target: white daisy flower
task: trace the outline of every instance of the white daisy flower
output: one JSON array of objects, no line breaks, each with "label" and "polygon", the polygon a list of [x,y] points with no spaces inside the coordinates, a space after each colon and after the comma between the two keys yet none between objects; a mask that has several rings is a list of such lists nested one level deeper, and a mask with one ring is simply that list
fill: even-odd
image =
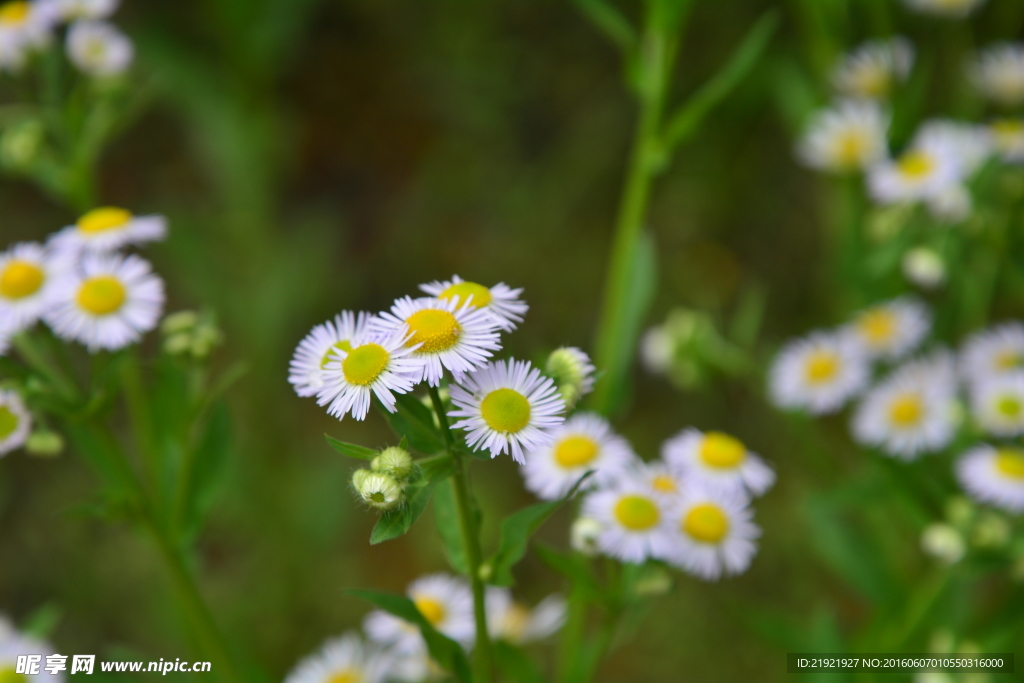
[{"label": "white daisy flower", "polygon": [[120,4],[120,0],[50,0],[55,7],[61,19],[68,22],[85,19],[105,19],[112,15]]},{"label": "white daisy flower", "polygon": [[388,676],[387,652],[373,644],[365,644],[356,632],[348,632],[339,637],[326,641],[318,651],[301,660],[286,676],[285,683],[382,683]]},{"label": "white daisy flower", "polygon": [[815,332],[805,337],[788,343],[777,355],[770,372],[770,392],[774,403],[779,407],[803,409],[815,414],[823,414],[837,411],[850,399],[864,388],[869,378],[870,368],[861,348],[849,335],[829,332]]},{"label": "white daisy flower", "polygon": [[752,522],[753,514],[744,497],[708,489],[693,491],[685,495],[670,511],[673,533],[671,548],[666,561],[691,574],[705,580],[713,581],[724,575],[740,574],[748,568],[757,549],[755,541],[760,535],[760,529]]},{"label": "white daisy flower", "polygon": [[763,495],[775,481],[775,473],[759,456],[748,450],[742,442],[732,436],[716,431],[703,432],[689,427],[674,437],[665,442],[662,448],[662,457],[669,465],[680,472],[684,481],[693,481],[700,487],[735,493],[749,493],[753,495]]},{"label": "white daisy flower", "polygon": [[889,96],[895,83],[904,81],[908,76],[914,61],[914,51],[912,43],[902,36],[896,36],[888,39],[870,41],[860,46],[845,56],[833,74],[833,82],[841,94],[849,97],[869,99],[881,99]]},{"label": "white daisy flower", "polygon": [[870,358],[898,359],[919,346],[931,329],[931,316],[927,307],[917,299],[905,296],[874,305],[858,313],[848,328],[849,333],[862,347],[866,355]]},{"label": "white daisy flower", "polygon": [[509,453],[517,463],[524,464],[524,451],[537,450],[551,444],[553,437],[552,430],[563,424],[565,404],[551,379],[544,376],[527,361],[508,360],[490,363],[463,378],[462,382],[450,388],[451,402],[456,409],[447,414],[453,418],[461,418],[451,427],[466,430],[466,442],[471,448],[490,451],[492,459],[501,453]]},{"label": "white daisy flower", "polygon": [[[419,578],[409,585],[407,593],[427,622],[440,632],[466,647],[472,646],[475,636],[475,624],[473,612],[473,598],[469,587],[464,579],[440,573]],[[367,615],[363,628],[371,640],[391,648],[397,654],[409,654],[421,652],[424,646],[418,627],[386,612],[377,610]]]},{"label": "white daisy flower", "polygon": [[153,273],[149,263],[136,255],[102,254],[87,254],[82,258],[78,272],[64,273],[55,287],[54,304],[43,316],[46,321],[61,338],[81,342],[92,352],[100,349],[115,350],[137,341],[158,323],[164,302],[164,288],[162,280]]},{"label": "white daisy flower", "polygon": [[131,64],[134,56],[134,47],[130,39],[114,25],[108,22],[93,20],[83,20],[74,22],[68,31],[66,41],[67,54],[71,62],[84,73],[94,77],[112,77],[125,72]]},{"label": "white daisy flower", "polygon": [[368,322],[372,316],[368,313],[343,311],[331,320],[314,327],[298,345],[289,366],[289,381],[299,396],[313,396],[323,388],[323,370],[331,359],[332,353],[351,350],[353,339],[366,337],[368,329]]},{"label": "white daisy flower", "polygon": [[385,312],[371,322],[371,328],[384,334],[405,325],[411,334],[406,344],[411,347],[418,346],[414,354],[426,361],[420,381],[427,381],[430,386],[439,386],[444,368],[452,372],[457,381],[465,374],[483,366],[492,353],[500,348],[497,319],[486,309],[475,309],[470,301],[459,304],[459,299],[443,300],[428,297],[416,299],[405,297],[395,301],[389,313]]},{"label": "white daisy flower", "polygon": [[1013,107],[1024,102],[1024,43],[997,43],[980,51],[975,61],[969,68],[970,74],[975,85],[983,96],[996,103],[1008,107]]},{"label": "white daisy flower", "polygon": [[73,266],[65,259],[48,253],[44,247],[36,243],[18,243],[0,254],[0,319],[5,330],[11,335],[34,324],[51,304],[58,273]]},{"label": "white daisy flower", "polygon": [[603,525],[597,539],[597,545],[604,554],[629,563],[641,563],[650,558],[664,559],[672,549],[673,537],[672,521],[668,509],[668,497],[653,493],[647,483],[638,478],[626,476],[618,480],[613,487],[598,490],[588,495],[583,502],[583,515]]},{"label": "white daisy flower", "polygon": [[994,121],[989,126],[993,147],[1006,163],[1019,163],[1024,162],[1024,119],[1018,118],[1008,118]]},{"label": "white daisy flower", "polygon": [[488,587],[486,597],[488,628],[492,638],[506,641],[515,645],[521,645],[541,640],[548,637],[558,631],[564,623],[566,615],[566,601],[560,594],[549,595],[532,609],[514,600],[509,590],[504,588]]},{"label": "white daisy flower", "polygon": [[0,5],[0,68],[15,72],[22,68],[29,52],[47,45],[51,38],[53,29],[58,17],[53,7],[44,2],[31,2],[24,0],[13,0]]},{"label": "white daisy flower", "polygon": [[67,250],[73,252],[106,252],[115,251],[127,246],[162,240],[166,235],[167,227],[165,217],[157,215],[136,216],[124,209],[113,207],[101,207],[90,211],[82,216],[75,224],[66,227],[52,237],[50,241],[51,246],[58,250]]},{"label": "white daisy flower", "polygon": [[931,215],[942,222],[949,223],[956,223],[966,220],[970,215],[973,208],[973,199],[967,187],[960,183],[956,183],[945,186],[930,196],[926,198],[926,205]]},{"label": "white daisy flower", "polygon": [[25,406],[19,394],[12,390],[0,390],[0,457],[22,446],[28,438],[31,431],[32,423],[31,415]]},{"label": "white daisy flower", "polygon": [[410,348],[406,346],[408,334],[404,329],[398,329],[385,336],[352,338],[350,350],[332,348],[329,359],[321,373],[323,387],[317,394],[318,405],[328,405],[328,413],[341,420],[347,412],[356,420],[364,420],[370,406],[372,392],[389,412],[395,412],[396,400],[392,392],[407,393],[412,390],[422,374],[425,361],[414,355],[415,347]]},{"label": "white daisy flower", "polygon": [[595,472],[587,481],[587,486],[609,484],[623,471],[636,456],[627,440],[613,432],[607,420],[594,413],[582,412],[574,415],[551,433],[551,443],[538,449],[527,452],[522,471],[527,489],[543,500],[557,500],[566,495],[583,474],[590,470]]},{"label": "white daisy flower", "polygon": [[963,455],[956,465],[957,476],[964,489],[972,496],[979,501],[997,506],[1011,512],[1018,513],[1024,512],[1024,451],[1017,447],[1007,447],[999,448],[989,445],[979,445]]},{"label": "white daisy flower", "polygon": [[993,153],[992,137],[985,126],[945,119],[933,119],[923,123],[916,133],[912,144],[913,148],[937,148],[945,150],[946,154],[956,160],[960,179],[966,179],[973,175],[989,158]]},{"label": "white daisy flower", "polygon": [[995,436],[1007,438],[1024,434],[1024,371],[1018,371],[988,378],[974,384],[970,393],[972,412],[979,425],[987,432]]},{"label": "white daisy flower", "polygon": [[904,0],[908,7],[921,13],[953,18],[961,18],[966,16],[983,3],[986,0]]},{"label": "white daisy flower", "polygon": [[519,298],[523,288],[513,289],[502,283],[489,288],[473,282],[466,281],[454,274],[450,281],[437,281],[420,285],[419,289],[438,299],[464,304],[470,304],[473,309],[485,309],[493,315],[501,329],[507,332],[513,331],[522,320],[529,306]]},{"label": "white daisy flower", "polygon": [[844,172],[866,169],[886,158],[887,152],[886,137],[890,119],[875,102],[853,100],[841,102],[836,108],[819,111],[809,125],[797,148],[798,157],[808,166],[825,171]]},{"label": "white daisy flower", "polygon": [[630,473],[632,477],[644,483],[648,492],[666,500],[670,500],[682,494],[687,484],[679,469],[671,466],[661,460],[643,461],[638,458],[630,462]]},{"label": "white daisy flower", "polygon": [[961,376],[971,384],[994,377],[1024,369],[1024,325],[1018,322],[1008,322],[974,334],[967,339],[962,348],[959,361]]},{"label": "white daisy flower", "polygon": [[898,159],[883,161],[870,170],[867,178],[870,194],[875,201],[882,204],[919,201],[926,201],[941,194],[960,182],[961,170],[958,160],[951,149],[942,145],[923,145],[909,147]]},{"label": "white daisy flower", "polygon": [[[0,614],[0,680],[7,681],[15,681],[27,683],[64,683],[65,677],[63,673],[50,673],[45,670],[46,657],[55,653],[53,647],[48,643],[38,640],[33,637],[19,633],[10,621]],[[41,655],[42,659],[40,663],[39,673],[31,675],[17,673],[17,660],[20,655]]]},{"label": "white daisy flower", "polygon": [[924,453],[938,451],[950,443],[956,431],[956,387],[954,362],[947,352],[939,352],[927,357],[909,362],[897,369],[864,396],[853,418],[852,429],[854,438],[861,443],[879,448],[889,454],[909,461]]}]

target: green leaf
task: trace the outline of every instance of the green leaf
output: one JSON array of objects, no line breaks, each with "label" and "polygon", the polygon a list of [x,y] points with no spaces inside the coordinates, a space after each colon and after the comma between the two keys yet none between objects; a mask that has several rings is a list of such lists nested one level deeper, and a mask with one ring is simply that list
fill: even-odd
[{"label": "green leaf", "polygon": [[342,454],[350,457],[365,460],[371,460],[378,455],[378,451],[361,446],[340,441],[325,434],[326,441],[333,449]]},{"label": "green leaf", "polygon": [[556,501],[536,504],[518,511],[505,519],[502,523],[498,550],[490,562],[492,570],[492,584],[503,586],[511,586],[514,582],[511,572],[512,567],[525,556],[530,538],[539,528],[565,502],[572,497],[591,473],[589,472],[580,478],[566,496]]},{"label": "green leaf", "polygon": [[514,683],[544,683],[544,678],[537,666],[523,650],[504,641],[499,641],[494,642],[494,654],[499,671],[503,674],[505,679]]},{"label": "green leaf", "polygon": [[433,454],[444,450],[444,441],[440,430],[434,422],[434,416],[431,410],[415,397],[408,394],[398,394],[396,398],[396,413],[384,412],[385,416],[396,433],[407,439],[408,444],[415,450],[425,454]]},{"label": "green leaf", "polygon": [[459,644],[437,631],[418,610],[412,600],[404,596],[368,590],[348,590],[348,595],[366,600],[395,616],[419,627],[430,654],[437,663],[454,674],[457,680],[467,683],[471,683],[472,679],[466,654]]},{"label": "green leaf", "polygon": [[422,484],[409,486],[407,490],[407,501],[399,508],[386,512],[380,517],[371,534],[370,543],[373,545],[396,538],[405,534],[422,513],[430,499],[433,488],[433,484],[421,483]]},{"label": "green leaf", "polygon": [[667,125],[664,141],[667,147],[677,146],[696,132],[700,124],[710,111],[724,100],[748,74],[759,61],[778,25],[779,19],[777,11],[770,10],[763,15],[749,32],[726,64],[721,67],[716,74],[672,114]]},{"label": "green leaf", "polygon": [[637,41],[636,33],[633,27],[625,17],[613,6],[605,0],[574,0],[583,14],[614,43],[624,51],[629,51],[636,45]]},{"label": "green leaf", "polygon": [[223,480],[232,447],[232,429],[230,415],[227,405],[222,401],[217,401],[212,408],[200,441],[185,463],[188,469],[181,474],[186,478],[186,496],[184,502],[183,525],[186,533],[192,538],[201,528],[202,522],[214,499],[218,487]]},{"label": "green leaf", "polygon": [[446,485],[439,486],[436,490],[433,499],[433,508],[436,525],[443,542],[446,557],[453,569],[464,575],[469,575],[470,569],[461,535],[455,497],[453,487],[453,482],[449,481]]},{"label": "green leaf", "polygon": [[429,482],[437,482],[442,481],[454,474],[457,468],[457,463],[455,459],[451,454],[445,453],[433,456],[417,460],[416,464],[419,468],[422,477]]},{"label": "green leaf", "polygon": [[20,630],[25,634],[38,640],[48,640],[59,624],[63,615],[62,609],[56,604],[51,602],[43,605],[33,611],[20,626]]},{"label": "green leaf", "polygon": [[535,543],[533,547],[537,555],[549,568],[570,580],[575,587],[591,600],[600,601],[603,597],[603,590],[600,583],[592,572],[588,559],[579,553],[564,553],[541,543]]}]

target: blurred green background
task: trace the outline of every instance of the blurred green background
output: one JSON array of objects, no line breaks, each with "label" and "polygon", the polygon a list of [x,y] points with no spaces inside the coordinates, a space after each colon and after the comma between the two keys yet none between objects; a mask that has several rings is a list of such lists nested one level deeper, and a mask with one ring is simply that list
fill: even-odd
[{"label": "blurred green background", "polygon": [[[169,285],[169,310],[214,309],[227,335],[220,359],[245,358],[250,372],[230,394],[237,435],[231,464],[200,546],[202,588],[234,648],[254,655],[273,681],[327,637],[359,625],[367,606],[342,594],[354,586],[398,591],[419,574],[445,568],[433,523],[419,523],[407,537],[370,548],[366,542],[375,517],[355,504],[347,486],[353,465],[325,446],[323,432],[354,442],[383,446],[391,436],[381,417],[339,423],[293,393],[285,378],[291,351],[308,329],[342,309],[379,311],[423,282],[456,274],[472,280],[524,287],[531,312],[505,345],[517,357],[538,358],[557,345],[592,346],[611,232],[636,111],[623,85],[618,55],[568,1],[520,0],[410,2],[395,0],[126,0],[116,19],[136,41],[148,106],[108,150],[99,182],[102,203],[170,216],[170,240],[145,251]],[[830,48],[809,40],[805,25],[819,1],[704,0],[696,2],[679,59],[675,91],[688,93],[715,71],[767,7],[779,6],[783,23],[765,59],[687,145],[657,184],[649,221],[658,246],[659,287],[651,324],[680,304],[725,317],[752,286],[768,292],[763,335],[769,345],[816,324],[835,323],[839,311],[821,205],[829,198],[822,180],[796,165],[791,149],[799,107],[824,101],[777,107],[793,68],[818,77]],[[786,418],[766,406],[759,383],[721,379],[685,394],[639,370],[619,427],[645,457],[655,457],[661,441],[688,425],[732,431],[776,466],[779,484],[756,506],[764,540],[750,572],[712,585],[680,575],[671,595],[654,601],[646,618],[599,674],[600,681],[785,680],[785,649],[770,637],[780,623],[848,629],[866,618],[870,603],[836,577],[816,550],[806,504],[809,496],[862,464],[837,417],[828,443],[811,449],[791,435]],[[141,536],[87,514],[95,481],[77,458],[34,459],[18,453],[0,462],[0,609],[19,620],[50,603],[63,615],[51,639],[60,653],[137,653],[146,660],[188,656],[165,573]],[[909,17],[895,2],[819,0],[850,9],[829,37],[839,49],[898,26],[912,37],[941,46],[934,22]],[[40,238],[76,218],[29,184],[8,179],[0,185],[4,241]],[[485,545],[495,537],[497,514],[530,502],[508,457],[473,470],[485,509]],[[971,19],[977,41],[1019,36],[1024,3],[991,3]],[[535,558],[517,568],[518,593],[532,601],[562,586]],[[540,533],[551,544],[566,545],[568,514],[562,513]],[[909,535],[906,563],[922,562]]]}]

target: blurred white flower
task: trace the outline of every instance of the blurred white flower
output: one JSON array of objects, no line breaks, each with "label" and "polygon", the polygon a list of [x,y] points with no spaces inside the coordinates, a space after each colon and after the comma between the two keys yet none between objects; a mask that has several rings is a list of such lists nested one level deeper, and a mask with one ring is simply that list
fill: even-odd
[{"label": "blurred white flower", "polygon": [[120,5],[120,0],[46,0],[54,5],[61,19],[68,22],[83,19],[105,19],[112,15]]},{"label": "blurred white flower", "polygon": [[671,510],[674,534],[667,561],[685,571],[705,580],[716,580],[723,575],[735,575],[747,570],[756,552],[756,540],[760,535],[760,529],[752,522],[753,514],[745,497],[707,490],[690,490]]},{"label": "blurred white flower", "polygon": [[[24,445],[30,434],[32,425],[31,416],[19,394],[12,390],[0,390],[0,457]],[[0,663],[0,670],[2,670],[2,663]]]},{"label": "blurred white flower", "polygon": [[384,650],[372,643],[364,643],[359,635],[353,632],[347,632],[341,636],[327,641],[319,650],[298,662],[285,679],[285,683],[381,683],[388,677],[388,657]]},{"label": "blurred white flower", "polygon": [[669,514],[666,498],[652,493],[645,482],[636,477],[625,476],[611,487],[597,490],[586,497],[583,504],[583,514],[598,521],[603,526],[596,541],[601,552],[624,562],[640,564],[649,559],[664,559],[673,547],[673,522]]},{"label": "blurred white flower", "polygon": [[973,448],[962,456],[956,466],[956,472],[961,485],[967,493],[980,502],[990,504],[1014,513],[1024,512],[1024,451],[1017,447],[1007,447],[999,448],[985,444]]},{"label": "blurred white flower", "polygon": [[849,100],[839,103],[838,107],[818,112],[808,126],[797,147],[797,155],[807,165],[817,169],[834,172],[847,172],[866,169],[884,159],[887,154],[886,137],[890,119],[875,102],[867,101],[857,101]]},{"label": "blurred white flower", "polygon": [[910,8],[923,13],[954,18],[961,18],[966,16],[982,4],[986,0],[904,0]]},{"label": "blurred white flower", "polygon": [[921,541],[922,550],[927,554],[948,564],[953,564],[959,561],[964,556],[966,549],[966,544],[961,534],[952,526],[942,523],[935,523],[928,526],[922,534]]},{"label": "blurred white flower", "polygon": [[920,345],[931,329],[931,315],[927,307],[915,298],[905,296],[871,306],[859,312],[847,328],[850,335],[857,340],[869,358],[897,359],[912,351]]},{"label": "blurred white flower", "polygon": [[758,455],[748,450],[742,442],[732,436],[716,431],[702,432],[693,428],[687,428],[663,444],[662,457],[672,468],[677,468],[683,481],[699,487],[705,487],[737,494],[763,495],[775,482],[775,473]]},{"label": "blurred white flower", "polygon": [[907,280],[919,287],[925,289],[933,289],[943,284],[946,279],[946,266],[940,255],[933,249],[926,247],[916,247],[907,251],[904,255],[901,262],[902,271]]},{"label": "blurred white flower", "polygon": [[521,645],[541,640],[555,633],[564,624],[566,613],[566,603],[564,598],[557,594],[548,596],[532,609],[514,600],[509,589],[489,587],[486,596],[488,629],[493,639],[500,639],[516,645]]},{"label": "blurred white flower", "polygon": [[12,334],[32,326],[52,304],[56,285],[59,274],[73,268],[74,264],[61,255],[47,251],[42,245],[35,243],[16,243],[0,254],[0,325],[5,333]]},{"label": "blurred white flower", "polygon": [[770,371],[769,380],[771,399],[778,407],[804,409],[815,414],[835,413],[851,398],[859,393],[868,382],[870,369],[867,358],[859,344],[847,334],[831,332],[815,332],[789,343],[777,354]]},{"label": "blurred white flower", "polygon": [[871,196],[877,203],[886,204],[929,200],[960,182],[961,168],[952,148],[942,145],[912,146],[895,160],[887,160],[873,167],[868,173],[868,185]]},{"label": "blurred white flower", "polygon": [[972,414],[980,426],[991,435],[1006,438],[1017,436],[1024,434],[1024,371],[1018,370],[1013,372],[984,379],[974,383],[970,393]]},{"label": "blurred white flower", "polygon": [[965,342],[959,355],[959,370],[962,376],[968,383],[973,384],[984,381],[994,376],[1000,376],[1024,370],[1024,325],[1015,321],[998,325],[971,335]]},{"label": "blurred white flower", "polygon": [[488,310],[495,319],[503,331],[512,331],[521,322],[529,306],[519,298],[523,288],[513,289],[502,283],[489,288],[473,282],[466,281],[455,274],[450,281],[436,281],[418,286],[421,290],[432,296],[445,301],[452,300],[459,304],[470,304],[472,308]]},{"label": "blurred white flower", "polygon": [[975,60],[969,67],[969,72],[975,85],[985,97],[1002,106],[1011,107],[1024,102],[1024,43],[997,43],[980,51]]},{"label": "blurred white flower", "polygon": [[52,38],[52,31],[59,18],[54,7],[44,2],[30,2],[26,0],[12,0],[0,5],[0,69],[15,72],[22,68],[29,53],[33,50],[46,46]]},{"label": "blurred white flower", "polygon": [[[45,669],[46,657],[55,653],[51,645],[35,638],[21,633],[4,617],[0,614],[0,680],[30,683],[64,683],[66,677],[62,672],[50,673]],[[17,658],[24,655],[42,655],[38,674],[31,675],[17,674]]]},{"label": "blurred white flower", "polygon": [[1009,163],[1019,163],[1024,162],[1024,119],[1018,118],[995,120],[990,126],[990,131],[994,147],[997,153],[1001,155],[1002,159]]},{"label": "blurred white flower", "polygon": [[80,20],[73,23],[67,33],[66,44],[67,53],[71,62],[84,73],[94,77],[112,77],[125,72],[131,64],[134,56],[134,48],[130,39],[115,26],[107,22],[95,20]]},{"label": "blurred white flower", "polygon": [[56,250],[73,253],[86,252],[109,252],[118,250],[130,245],[138,245],[164,239],[167,232],[167,221],[163,216],[157,215],[137,216],[124,209],[116,207],[101,207],[92,210],[81,216],[75,224],[66,227],[51,237],[48,244]]},{"label": "blurred white flower", "polygon": [[914,60],[914,49],[909,40],[901,36],[895,36],[889,39],[868,41],[846,55],[833,73],[833,82],[841,94],[849,97],[869,99],[881,99],[889,96],[895,83],[904,81],[911,70]]},{"label": "blurred white flower", "polygon": [[[475,625],[473,614],[473,598],[468,584],[463,578],[440,573],[418,578],[409,585],[407,593],[427,622],[440,632],[467,647],[474,641]],[[370,639],[389,648],[396,654],[412,654],[424,651],[424,644],[418,627],[387,612],[376,610],[367,615],[364,624],[364,630]]]}]

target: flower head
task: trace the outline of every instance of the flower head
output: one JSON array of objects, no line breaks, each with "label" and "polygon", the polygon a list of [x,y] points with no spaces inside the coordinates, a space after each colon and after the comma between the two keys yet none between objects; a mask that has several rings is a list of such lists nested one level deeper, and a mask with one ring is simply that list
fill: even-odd
[{"label": "flower head", "polygon": [[400,481],[408,478],[413,471],[414,463],[412,458],[408,451],[400,447],[390,447],[383,450],[371,463],[371,469],[388,475]]},{"label": "flower head", "polygon": [[972,384],[983,381],[995,376],[1000,376],[1024,370],[1024,325],[1018,322],[1008,322],[974,334],[966,340],[960,353],[959,362],[960,373],[965,380]]},{"label": "flower head", "polygon": [[1002,158],[1005,162],[1017,164],[1024,162],[1024,119],[1018,118],[1004,118],[992,122],[989,127],[993,148]]},{"label": "flower head", "polygon": [[914,61],[914,47],[905,37],[897,36],[890,39],[870,41],[860,46],[845,56],[833,74],[833,82],[840,93],[848,97],[868,99],[881,99],[889,96],[895,83],[903,81],[907,78]]},{"label": "flower head", "polygon": [[721,576],[739,574],[746,570],[756,552],[756,539],[761,533],[752,520],[752,514],[745,497],[704,489],[697,489],[684,496],[671,510],[670,517],[673,535],[667,559],[670,563],[702,579],[715,581]]},{"label": "flower head", "polygon": [[908,297],[900,297],[889,301],[874,305],[858,313],[853,322],[849,327],[849,332],[859,343],[868,357],[875,358],[896,359],[912,351],[924,340],[931,328],[931,316],[926,306],[916,299]]},{"label": "flower head", "polygon": [[427,381],[430,386],[439,386],[444,369],[451,371],[457,381],[465,374],[483,366],[494,351],[499,349],[498,322],[488,310],[474,307],[471,300],[463,301],[458,296],[448,300],[433,298],[412,299],[405,297],[394,302],[390,312],[385,312],[371,322],[371,329],[380,333],[388,333],[404,326],[408,331],[407,347],[416,347],[413,356],[425,360],[420,381]]},{"label": "flower head", "polygon": [[1024,43],[998,43],[981,51],[969,69],[973,82],[983,96],[1000,105],[1007,107],[1012,107],[1024,102]]},{"label": "flower head", "polygon": [[94,352],[99,349],[116,350],[139,340],[143,334],[157,325],[164,302],[164,289],[162,280],[152,273],[150,263],[134,255],[102,254],[87,254],[81,260],[78,271],[63,274],[54,289],[54,306],[44,314],[45,320],[61,338],[78,341]]},{"label": "flower head", "polygon": [[851,398],[863,389],[869,379],[869,367],[865,356],[860,346],[846,334],[822,332],[817,332],[787,344],[777,355],[770,372],[770,389],[774,404],[784,408],[801,408],[815,414],[836,412]]},{"label": "flower head", "polygon": [[529,306],[519,298],[523,290],[521,288],[513,289],[502,283],[489,288],[473,282],[466,281],[454,274],[450,281],[436,281],[426,284],[420,285],[420,289],[435,298],[469,305],[474,309],[482,309],[491,313],[503,331],[512,331],[521,322]]},{"label": "flower head", "polygon": [[315,326],[299,344],[295,351],[289,367],[289,381],[299,396],[313,396],[323,388],[323,373],[334,352],[351,350],[353,340],[366,337],[370,314],[343,311],[327,322]]},{"label": "flower head", "polygon": [[[409,585],[407,593],[427,622],[440,632],[466,647],[473,642],[475,631],[472,594],[464,579],[444,574],[433,574],[418,579]],[[423,651],[424,647],[418,627],[388,613],[379,610],[369,613],[364,623],[365,632],[373,641],[391,648],[395,654],[409,654]]]},{"label": "flower head", "polygon": [[130,39],[115,26],[105,21],[91,20],[81,20],[74,23],[69,30],[67,36],[67,53],[72,63],[83,72],[94,77],[111,77],[121,74],[129,68],[134,56],[134,47]]},{"label": "flower head", "polygon": [[555,382],[561,395],[570,409],[576,405],[580,398],[592,390],[595,379],[595,367],[586,353],[575,347],[561,347],[552,352],[549,356],[545,366],[545,371]]},{"label": "flower head", "polygon": [[506,641],[515,645],[521,645],[544,639],[558,631],[564,623],[566,615],[566,603],[564,598],[557,594],[548,596],[532,609],[514,600],[509,589],[489,587],[486,596],[488,628],[492,638]]},{"label": "flower head", "polygon": [[33,325],[52,303],[58,274],[73,266],[68,260],[54,255],[37,243],[18,243],[0,254],[0,319],[3,329],[12,334]]},{"label": "flower head", "polygon": [[846,172],[866,169],[885,158],[887,151],[886,137],[889,121],[878,105],[868,101],[844,101],[835,108],[824,110],[816,114],[807,129],[798,147],[798,155],[807,165],[817,169],[835,172]]},{"label": "flower head", "polygon": [[451,387],[451,401],[455,408],[448,416],[459,419],[452,427],[466,431],[466,442],[472,448],[487,449],[494,458],[501,453],[508,453],[521,465],[524,461],[524,451],[536,450],[550,444],[553,438],[551,430],[563,424],[565,405],[550,378],[545,377],[527,361],[507,360],[490,363],[470,375],[465,376],[460,384]]},{"label": "flower head", "polygon": [[404,490],[401,484],[388,474],[361,469],[353,477],[353,484],[358,494],[366,504],[378,510],[385,511],[397,507],[404,499]]},{"label": "flower head", "polygon": [[388,676],[387,655],[384,650],[372,643],[364,643],[357,633],[348,632],[339,637],[328,640],[319,650],[300,661],[285,678],[285,683],[382,683]]},{"label": "flower head", "polygon": [[985,444],[975,447],[962,456],[956,467],[957,476],[962,486],[972,497],[981,502],[991,504],[1011,512],[1018,513],[1024,512],[1024,451],[1017,447],[997,447]]},{"label": "flower head", "polygon": [[566,495],[585,472],[594,471],[587,485],[601,485],[609,483],[625,470],[636,457],[628,441],[613,432],[610,424],[602,417],[593,413],[577,413],[551,432],[551,442],[537,449],[528,451],[522,469],[526,487],[543,500],[557,500]]},{"label": "flower head", "polygon": [[761,495],[775,482],[775,474],[759,456],[749,451],[743,443],[734,437],[717,431],[702,432],[689,427],[664,443],[661,456],[672,467],[679,470],[684,481],[693,481],[696,486],[741,494]]},{"label": "flower head", "polygon": [[1014,372],[989,378],[973,384],[971,394],[971,405],[973,414],[980,426],[991,435],[1007,438],[1024,434],[1024,369]]},{"label": "flower head", "polygon": [[55,653],[52,646],[33,637],[18,632],[14,626],[4,617],[0,615],[0,680],[7,681],[26,681],[26,683],[63,683],[65,677],[60,673],[49,673],[44,666],[40,666],[39,673],[34,675],[26,675],[17,673],[18,657],[26,655],[41,655],[45,665],[45,658]]},{"label": "flower head", "polygon": [[45,2],[32,2],[28,0],[10,0],[0,4],[0,69],[15,72],[22,68],[30,52],[47,45],[52,37],[52,31],[59,18],[53,6]]},{"label": "flower head", "polygon": [[986,0],[904,0],[910,8],[922,13],[951,18],[962,18],[966,16],[983,3]]},{"label": "flower head", "polygon": [[32,423],[31,416],[19,394],[12,390],[0,390],[0,457],[24,445],[30,435]]},{"label": "flower head", "polygon": [[112,15],[120,4],[120,0],[52,0],[61,18],[66,21],[73,21],[83,19],[104,19]]},{"label": "flower head", "polygon": [[949,192],[949,188],[957,186],[961,178],[961,167],[953,149],[943,145],[924,144],[908,148],[897,159],[880,163],[871,169],[868,175],[869,191],[874,200],[882,204],[931,200]]},{"label": "flower head", "polygon": [[87,212],[73,225],[66,227],[52,237],[49,245],[59,251],[67,250],[73,252],[108,252],[117,250],[130,245],[136,245],[161,240],[166,236],[167,228],[166,219],[160,215],[137,216],[124,209],[115,207],[100,207]]},{"label": "flower head", "polygon": [[598,521],[603,527],[597,538],[597,545],[601,552],[624,562],[641,563],[648,559],[665,558],[672,548],[673,529],[668,510],[668,498],[651,492],[649,485],[637,477],[626,477],[620,479],[611,487],[597,490],[586,497],[583,504],[583,515]]}]

